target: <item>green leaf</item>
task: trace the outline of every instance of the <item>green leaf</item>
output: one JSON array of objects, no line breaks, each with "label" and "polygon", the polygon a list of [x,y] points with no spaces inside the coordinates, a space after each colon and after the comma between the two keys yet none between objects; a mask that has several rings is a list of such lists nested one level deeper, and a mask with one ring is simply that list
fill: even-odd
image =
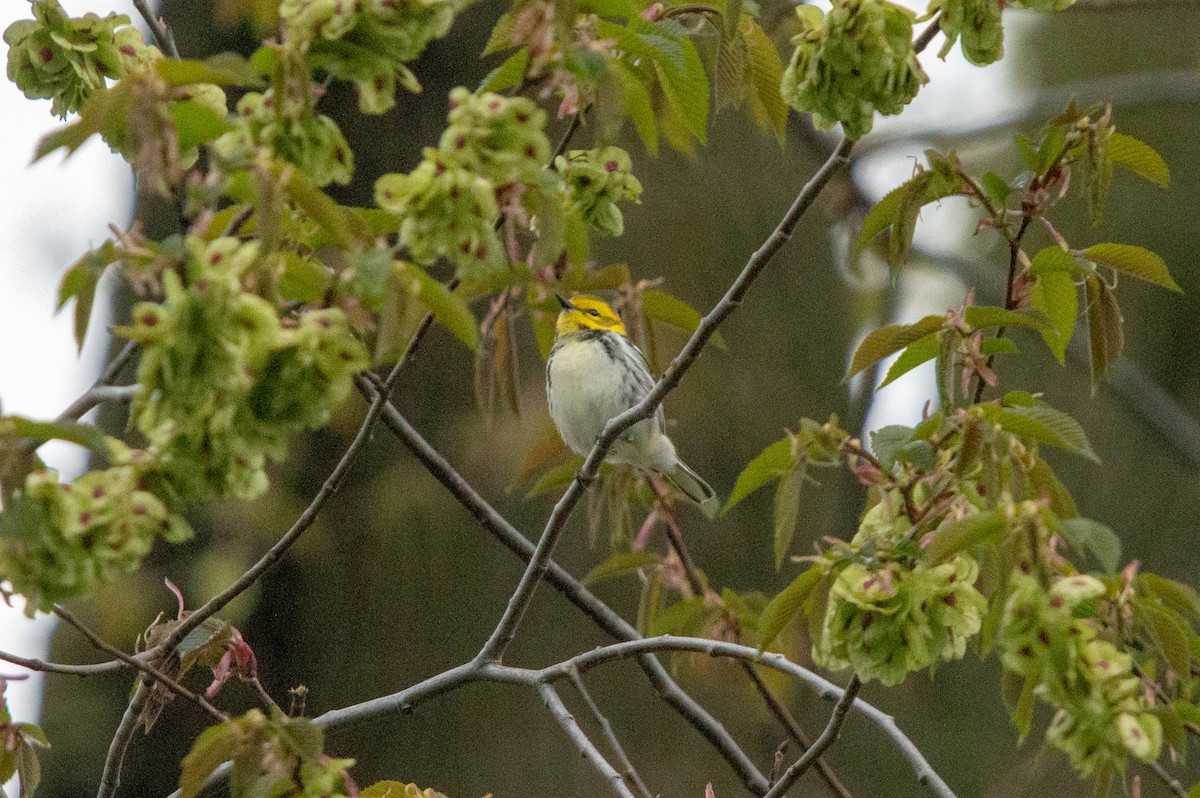
[{"label": "green leaf", "polygon": [[1013,190],[1006,181],[994,172],[988,171],[981,176],[981,184],[990,201],[999,208],[1003,207]]},{"label": "green leaf", "polygon": [[1163,603],[1179,612],[1189,615],[1196,619],[1200,619],[1200,596],[1194,588],[1187,584],[1182,583],[1148,572],[1143,571],[1136,577],[1139,588],[1144,590],[1160,599]]},{"label": "green leaf", "polygon": [[[1046,315],[1053,324],[1042,328],[1038,331],[1060,365],[1065,364],[1065,354],[1070,341],[1073,336],[1078,312],[1078,303],[1077,288],[1070,275],[1062,271],[1055,271],[1038,276],[1031,292],[1031,306]],[[1059,248],[1051,248],[1055,251],[1062,252]]]},{"label": "green leaf", "polygon": [[1039,312],[1022,312],[994,306],[971,306],[966,308],[965,319],[968,324],[977,329],[1018,326],[1043,330],[1050,326],[1050,320]]},{"label": "green leaf", "polygon": [[177,86],[206,83],[222,86],[234,86],[250,88],[261,88],[265,85],[257,69],[244,57],[226,51],[204,60],[162,58],[154,63],[155,72],[170,85]]},{"label": "green leaf", "polygon": [[1036,173],[1039,169],[1041,161],[1039,154],[1024,135],[1019,134],[1015,136],[1015,142],[1022,157],[1024,164],[1027,169]]},{"label": "green leaf", "polygon": [[305,258],[292,251],[284,253],[284,269],[279,282],[279,290],[284,299],[290,302],[313,303],[322,301],[330,285],[330,275],[328,267],[318,261]]},{"label": "green leaf", "polygon": [[1057,246],[1052,246],[1041,249],[1033,258],[1030,265],[1030,271],[1033,275],[1040,276],[1055,273],[1065,273],[1076,276],[1081,275],[1084,271],[1075,257],[1065,250]]},{"label": "green leaf", "polygon": [[1090,555],[1097,561],[1106,574],[1115,574],[1120,567],[1121,543],[1116,533],[1108,527],[1090,519],[1076,517],[1064,519],[1059,522],[1059,532],[1063,539],[1076,551],[1083,555]]},{"label": "green leaf", "polygon": [[787,437],[768,446],[748,464],[738,477],[733,490],[722,512],[727,512],[734,506],[747,496],[793,468],[795,464],[792,439]]},{"label": "green leaf", "polygon": [[999,424],[1003,429],[1019,437],[1059,447],[1080,455],[1096,463],[1101,462],[1090,444],[1081,425],[1069,415],[1045,404],[1027,407],[1009,407],[985,406],[985,412],[992,421]]},{"label": "green leaf", "polygon": [[74,333],[77,346],[77,351],[81,351],[87,332],[94,303],[95,294],[99,280],[108,266],[120,259],[121,253],[114,243],[110,241],[100,247],[87,253],[68,269],[61,280],[58,293],[57,310],[61,310],[67,301],[74,298],[76,303],[74,309]]},{"label": "green leaf", "polygon": [[310,719],[301,717],[289,718],[278,726],[279,739],[284,745],[287,751],[296,755],[306,762],[315,763],[322,755],[324,747],[324,728]]},{"label": "green leaf", "polygon": [[560,464],[549,469],[538,479],[525,495],[525,499],[530,499],[548,492],[557,488],[564,487],[572,481],[582,464],[582,458],[576,457],[567,462]]},{"label": "green leaf", "polygon": [[492,30],[481,56],[486,56],[515,46],[512,37],[513,30],[516,22],[516,12],[510,10],[500,16]]},{"label": "green leaf", "polygon": [[774,550],[776,571],[780,569],[793,540],[797,525],[801,490],[807,477],[806,458],[801,457],[795,467],[781,475],[777,485],[774,500]]},{"label": "green leaf", "polygon": [[682,601],[662,610],[655,618],[649,636],[660,636],[666,634],[673,634],[689,636],[694,635],[701,629],[705,621],[719,610],[713,606],[701,595]]},{"label": "green leaf", "polygon": [[1183,684],[1183,690],[1186,695],[1190,681],[1190,657],[1188,643],[1188,631],[1186,622],[1174,611],[1158,606],[1134,596],[1132,603],[1135,613],[1135,619],[1140,620],[1146,627],[1167,664]]},{"label": "green leaf", "polygon": [[957,554],[999,535],[1004,530],[1004,516],[997,510],[990,510],[976,513],[965,518],[943,522],[933,533],[925,549],[924,556],[927,563],[932,567],[947,561]]},{"label": "green leaf", "polygon": [[1061,519],[1070,519],[1078,516],[1078,510],[1075,502],[1069,491],[1046,462],[1040,455],[1035,455],[1034,465],[1029,471],[1028,475],[1031,485],[1036,490],[1036,498],[1049,497],[1051,510]]},{"label": "green leaf", "polygon": [[[642,307],[647,318],[670,325],[690,334],[697,329],[703,318],[701,314],[685,302],[659,289],[649,288],[642,291]],[[724,340],[717,331],[710,339],[714,345],[723,350],[728,349]]]},{"label": "green leaf", "polygon": [[407,786],[403,783],[396,781],[381,781],[373,784],[358,793],[359,798],[409,798],[410,794],[407,790]]},{"label": "green leaf", "polygon": [[635,552],[617,552],[591,570],[582,580],[582,584],[591,585],[610,578],[634,572],[642,568],[659,564],[662,558],[656,553],[645,551]]},{"label": "green leaf", "polygon": [[36,421],[20,416],[9,416],[14,434],[21,438],[27,438],[40,443],[55,439],[67,441],[86,448],[103,457],[108,455],[107,439],[104,433],[94,425],[67,419],[55,421]]},{"label": "green leaf", "polygon": [[891,472],[899,457],[901,449],[913,440],[914,428],[900,425],[888,425],[870,433],[871,448],[873,453],[880,462],[885,472]]},{"label": "green leaf", "polygon": [[20,787],[19,798],[32,798],[41,779],[41,766],[37,750],[30,743],[26,737],[22,736],[17,742],[15,754],[16,758],[16,770],[20,780]]},{"label": "green leaf", "polygon": [[182,798],[197,798],[206,779],[223,763],[233,758],[240,746],[240,736],[233,724],[227,722],[204,730],[197,738],[188,754],[182,760],[179,786]]},{"label": "green leaf", "polygon": [[1106,283],[1094,276],[1090,276],[1085,279],[1086,299],[1086,314],[1088,325],[1093,393],[1103,375],[1120,354],[1124,344],[1121,315],[1118,304]]},{"label": "green leaf", "polygon": [[934,332],[940,330],[945,322],[945,316],[929,315],[912,324],[902,325],[889,325],[878,329],[867,335],[855,350],[851,363],[845,376],[849,378],[877,362]]},{"label": "green leaf", "polygon": [[621,61],[617,69],[613,70],[620,84],[625,109],[644,145],[651,154],[658,154],[658,128],[650,98],[644,79],[637,69]]},{"label": "green leaf", "polygon": [[688,130],[702,143],[706,142],[709,105],[709,82],[701,59],[682,25],[674,20],[663,20],[646,24],[638,17],[630,20],[630,28],[636,30],[658,52],[655,61],[664,95],[668,103],[677,107]]},{"label": "green leaf", "polygon": [[283,170],[286,176],[283,185],[291,200],[306,214],[330,235],[338,246],[344,249],[354,248],[356,227],[365,227],[361,220],[349,213],[326,194],[311,184],[300,170],[292,168]]},{"label": "green leaf", "polygon": [[1148,249],[1138,246],[1113,243],[1102,243],[1091,246],[1081,252],[1082,256],[1096,263],[1105,265],[1117,271],[1126,273],[1175,291],[1182,290],[1169,273],[1166,263],[1160,256]]},{"label": "green leaf", "polygon": [[1107,156],[1112,163],[1129,169],[1145,179],[1162,187],[1167,187],[1170,180],[1169,168],[1160,155],[1150,146],[1131,136],[1114,132],[1107,139]]},{"label": "green leaf", "polygon": [[481,82],[479,91],[497,92],[520,84],[525,74],[529,61],[529,52],[527,48],[522,48],[513,54],[500,65],[491,71]]},{"label": "green leaf", "polygon": [[889,192],[869,210],[864,218],[863,223],[855,242],[854,250],[856,254],[864,249],[874,237],[891,226],[904,199],[908,183],[904,183]]},{"label": "green leaf", "polygon": [[740,14],[739,30],[748,47],[752,85],[747,100],[752,119],[759,128],[766,130],[773,130],[781,144],[784,140],[788,108],[780,91],[784,68],[778,51],[774,43],[753,18],[746,14]]},{"label": "green leaf", "polygon": [[935,358],[940,350],[940,342],[938,333],[933,333],[914,342],[904,349],[890,367],[883,381],[878,385],[877,390],[884,387],[913,369]]},{"label": "green leaf", "polygon": [[759,651],[765,650],[797,613],[824,575],[820,569],[814,567],[800,574],[782,591],[771,600],[763,611],[759,623]]},{"label": "green leaf", "polygon": [[1010,712],[1010,716],[1019,733],[1019,740],[1023,742],[1030,729],[1035,703],[1034,689],[1037,685],[1038,680],[1031,677],[1024,677],[1017,673],[1006,669],[1002,674],[1001,685],[1004,702]]},{"label": "green leaf", "polygon": [[77,121],[43,136],[38,143],[33,160],[37,161],[59,148],[66,148],[69,156],[94,134],[100,133],[112,137],[123,130],[131,101],[131,88],[122,80],[106,90],[94,92],[82,106]]},{"label": "green leaf", "polygon": [[[181,152],[199,145],[213,140],[234,128],[223,116],[207,106],[195,100],[185,100],[171,105],[170,111],[178,136],[178,146]],[[169,62],[168,58],[157,63]]]},{"label": "green leaf", "polygon": [[414,264],[404,263],[400,267],[404,276],[408,278],[410,292],[414,288],[420,300],[429,310],[437,321],[445,326],[473,352],[479,345],[479,329],[478,324],[464,298],[430,276],[422,269]]}]

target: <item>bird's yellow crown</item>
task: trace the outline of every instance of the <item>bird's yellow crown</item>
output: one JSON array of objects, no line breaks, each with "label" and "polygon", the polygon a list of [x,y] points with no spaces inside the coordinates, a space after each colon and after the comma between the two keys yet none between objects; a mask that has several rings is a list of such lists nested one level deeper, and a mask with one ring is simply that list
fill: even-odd
[{"label": "bird's yellow crown", "polygon": [[556,321],[556,336],[561,337],[587,330],[607,330],[626,335],[626,329],[618,314],[605,302],[592,296],[579,294],[574,296],[569,300],[559,296],[559,301],[563,308]]}]

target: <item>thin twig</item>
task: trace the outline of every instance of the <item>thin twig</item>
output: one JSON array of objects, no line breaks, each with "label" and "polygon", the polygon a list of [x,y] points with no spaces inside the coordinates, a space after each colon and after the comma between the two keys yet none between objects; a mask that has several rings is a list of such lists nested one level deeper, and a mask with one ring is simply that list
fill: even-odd
[{"label": "thin twig", "polygon": [[1156,760],[1148,764],[1150,768],[1177,797],[1181,798],[1188,798],[1188,789],[1159,762]]},{"label": "thin twig", "polygon": [[620,773],[607,761],[579,726],[552,686],[548,684],[540,684],[537,688],[547,708],[556,721],[561,725],[583,755],[610,784],[616,794],[622,798],[637,798],[629,789]]},{"label": "thin twig", "polygon": [[857,676],[852,677],[841,698],[835,706],[834,710],[824,730],[810,748],[794,763],[785,771],[763,798],[781,798],[796,782],[837,739],[842,725],[851,706],[854,702],[861,686],[861,682]]},{"label": "thin twig", "polygon": [[[383,412],[383,422],[417,458],[431,475],[441,483],[484,529],[525,562],[530,562],[536,547],[488,503],[409,423],[390,403]],[[659,696],[701,734],[730,765],[749,790],[756,795],[764,794],[768,786],[765,778],[720,722],[678,686],[658,659],[651,654],[638,656],[637,661]],[[637,630],[576,580],[570,573],[551,560],[547,574],[548,582],[601,629],[618,640],[643,639]],[[375,386],[360,376],[356,381],[364,396],[374,396]]]},{"label": "thin twig", "polygon": [[172,58],[179,59],[180,55],[173,35],[163,19],[155,14],[149,7],[147,0],[133,0],[133,5],[145,20],[159,47],[167,51]]},{"label": "thin twig", "polygon": [[84,677],[104,673],[108,673],[124,669],[128,665],[120,660],[111,660],[107,662],[80,665],[49,662],[36,658],[27,658],[0,650],[0,660],[34,671]]},{"label": "thin twig", "polygon": [[223,722],[229,719],[228,715],[214,706],[204,697],[191,691],[179,684],[176,680],[148,662],[128,654],[104,640],[96,633],[78,619],[64,607],[56,605],[54,611],[62,620],[80,632],[96,647],[157,681],[173,693],[201,707],[219,722]]},{"label": "thin twig", "polygon": [[152,692],[139,674],[132,697],[124,713],[110,744],[101,776],[97,798],[112,798],[119,786],[124,757],[138,724],[138,720]]},{"label": "thin twig", "polygon": [[538,543],[537,549],[492,634],[481,650],[478,658],[498,662],[514,636],[543,576],[570,514],[588,486],[593,482],[608,451],[617,438],[639,421],[650,417],[661,404],[666,395],[677,386],[719,326],[741,303],[750,287],[773,257],[790,238],[798,222],[836,171],[846,164],[852,143],[844,137],[831,156],[802,190],[766,242],[754,253],[721,300],[702,320],[680,353],[672,362],[655,385],[639,403],[609,421],[571,484],[555,506]]},{"label": "thin twig", "polygon": [[[1022,219],[1017,231],[1009,240],[1010,256],[1006,284],[1004,308],[1009,311],[1015,307],[1015,300],[1013,293],[1017,276],[1017,272],[1022,240],[1033,217],[1027,214]],[[981,401],[986,385],[982,375],[975,374],[976,382],[973,399],[973,403],[977,404]],[[1006,328],[1002,325],[996,330],[995,339],[1003,338]],[[986,369],[991,370],[996,354],[989,356],[986,362]]]},{"label": "thin twig", "polygon": [[571,674],[571,680],[575,689],[584,701],[602,730],[614,754],[622,766],[621,775],[628,785],[637,790],[643,798],[654,798],[653,794],[642,779],[623,747],[610,722],[601,710],[591,695],[578,672]]}]

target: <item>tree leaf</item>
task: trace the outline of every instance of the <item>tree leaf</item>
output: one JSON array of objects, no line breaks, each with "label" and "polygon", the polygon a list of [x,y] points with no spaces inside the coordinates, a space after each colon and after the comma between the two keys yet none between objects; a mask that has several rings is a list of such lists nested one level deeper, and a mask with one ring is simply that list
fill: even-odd
[{"label": "tree leaf", "polygon": [[1196,619],[1200,619],[1200,596],[1194,588],[1187,584],[1181,583],[1149,572],[1143,571],[1136,577],[1139,588],[1159,598],[1163,603],[1179,612],[1189,615]]},{"label": "tree leaf", "polygon": [[785,438],[768,446],[748,464],[738,476],[733,490],[722,512],[727,512],[734,506],[747,496],[794,467],[795,459],[791,438]]},{"label": "tree leaf", "polygon": [[882,388],[917,367],[935,358],[940,349],[939,333],[933,333],[915,341],[903,350],[890,367],[883,381],[878,385],[877,390]]},{"label": "tree leaf", "polygon": [[1009,407],[986,406],[985,412],[991,420],[998,424],[1005,430],[1020,437],[1065,449],[1097,463],[1101,462],[1090,444],[1081,425],[1069,415],[1045,404],[1033,406]]},{"label": "tree leaf", "polygon": [[280,177],[285,190],[292,201],[325,231],[329,234],[337,245],[344,249],[352,249],[355,243],[356,232],[365,232],[365,226],[359,218],[350,214],[326,194],[311,184],[300,170],[288,167],[284,169]]},{"label": "tree leaf", "polygon": [[981,176],[981,184],[989,199],[995,205],[1002,208],[1005,204],[1008,197],[1013,191],[1012,187],[1002,178],[994,172],[988,171]]},{"label": "tree leaf", "polygon": [[1159,154],[1147,144],[1131,136],[1114,132],[1108,137],[1107,148],[1107,157],[1112,163],[1129,169],[1145,179],[1162,187],[1168,187],[1170,180],[1170,174],[1168,166]]},{"label": "tree leaf", "polygon": [[761,129],[774,131],[781,145],[784,141],[788,107],[784,101],[780,90],[784,69],[779,53],[774,43],[753,18],[747,14],[740,14],[739,30],[746,41],[749,52],[752,85],[747,100],[752,119]]},{"label": "tree leaf", "polygon": [[636,68],[621,60],[614,71],[621,86],[625,110],[643,143],[651,154],[657,154],[659,141],[658,128],[650,98],[643,76]]},{"label": "tree leaf", "polygon": [[223,52],[204,60],[164,58],[154,61],[154,71],[171,86],[182,86],[202,83],[250,88],[262,88],[265,84],[258,71],[251,62],[241,56],[231,52]]},{"label": "tree leaf", "polygon": [[[178,136],[178,148],[182,152],[204,143],[209,142],[234,129],[234,126],[227,122],[222,115],[196,100],[185,100],[171,105],[170,111]],[[160,63],[168,62],[170,59],[163,59]]]},{"label": "tree leaf", "polygon": [[1059,533],[1070,546],[1082,555],[1091,555],[1107,575],[1116,573],[1120,565],[1121,543],[1116,533],[1108,527],[1090,519],[1076,518],[1062,519],[1059,524]]},{"label": "tree leaf", "polygon": [[227,722],[204,730],[196,739],[189,752],[182,760],[179,785],[182,798],[195,798],[200,792],[206,779],[223,763],[233,758],[240,745],[240,736],[233,724]]},{"label": "tree leaf", "polygon": [[912,441],[914,433],[914,428],[900,425],[888,425],[870,433],[871,450],[880,462],[885,472],[890,472],[896,463],[902,448]]},{"label": "tree leaf", "polygon": [[782,474],[777,485],[774,500],[774,550],[776,571],[780,569],[794,537],[797,525],[801,490],[807,477],[806,458],[801,457],[794,468]]},{"label": "tree leaf", "polygon": [[649,636],[660,636],[666,634],[673,634],[689,636],[695,635],[702,627],[705,621],[720,609],[708,603],[704,596],[696,596],[677,603],[662,610],[654,620]]},{"label": "tree leaf", "polygon": [[1035,455],[1034,466],[1030,469],[1028,474],[1031,485],[1038,491],[1037,497],[1048,496],[1050,500],[1050,509],[1061,519],[1066,519],[1078,517],[1078,510],[1076,504],[1070,492],[1040,455]]},{"label": "tree leaf", "polygon": [[106,90],[97,91],[90,95],[80,110],[78,120],[44,136],[38,141],[33,162],[60,148],[66,148],[68,156],[72,154],[91,136],[98,133],[111,136],[124,129],[131,99],[131,88],[125,81],[121,81]]},{"label": "tree leaf", "polygon": [[814,567],[800,574],[782,591],[771,600],[763,611],[759,621],[759,652],[768,648],[782,630],[793,618],[825,574],[819,569]]},{"label": "tree leaf", "polygon": [[430,276],[420,267],[410,263],[401,263],[402,273],[410,280],[410,289],[415,284],[420,301],[427,307],[437,321],[445,326],[473,352],[479,345],[479,329],[478,324],[464,298]]},{"label": "tree leaf", "polygon": [[64,275],[59,286],[57,310],[61,310],[67,301],[74,298],[76,303],[74,309],[74,334],[77,347],[77,351],[81,351],[87,332],[94,303],[95,294],[99,280],[108,266],[120,259],[122,253],[113,242],[109,241],[100,247],[88,252],[72,265]]},{"label": "tree leaf", "polygon": [[890,325],[879,328],[866,336],[856,349],[845,377],[849,378],[877,362],[934,332],[939,331],[945,322],[945,316],[929,315],[912,324]]},{"label": "tree leaf", "polygon": [[500,65],[491,71],[481,82],[479,90],[483,91],[498,92],[517,85],[522,81],[529,63],[529,52],[527,48],[522,48],[513,54]]},{"label": "tree leaf", "polygon": [[1087,248],[1080,253],[1089,260],[1178,292],[1183,291],[1170,274],[1164,260],[1151,250],[1138,246],[1113,243],[1100,243]]},{"label": "tree leaf", "polygon": [[999,535],[1004,530],[1004,516],[997,510],[991,510],[976,513],[965,518],[943,522],[933,533],[924,551],[925,560],[932,567],[947,561],[959,553]]},{"label": "tree leaf", "polygon": [[[685,302],[659,289],[649,288],[642,291],[642,307],[647,318],[670,325],[690,334],[697,329],[703,318],[699,312]],[[728,347],[718,330],[710,339],[713,344],[724,351]]]},{"label": "tree leaf", "polygon": [[661,557],[656,553],[645,551],[636,551],[632,552],[617,552],[591,570],[581,581],[585,585],[595,584],[606,579],[630,573],[644,567],[655,565],[661,562]]},{"label": "tree leaf", "polygon": [[1119,308],[1112,292],[1104,282],[1095,276],[1090,276],[1085,279],[1086,299],[1086,314],[1088,325],[1093,394],[1102,376],[1119,356],[1123,348],[1123,323]]},{"label": "tree leaf", "polygon": [[1145,625],[1168,666],[1181,681],[1183,694],[1188,695],[1190,680],[1190,656],[1188,642],[1188,630],[1186,622],[1174,611],[1154,604],[1134,596],[1131,602],[1134,609],[1134,617]]},{"label": "tree leaf", "polygon": [[[1060,365],[1064,365],[1066,350],[1073,335],[1078,314],[1078,302],[1077,289],[1070,275],[1062,271],[1054,271],[1037,276],[1031,294],[1031,306],[1043,313],[1050,319],[1052,326],[1045,326],[1039,329],[1040,334]],[[1057,248],[1051,248],[1058,252],[1063,251]]]},{"label": "tree leaf", "polygon": [[20,781],[20,787],[19,798],[32,798],[41,779],[41,765],[37,751],[23,735],[17,742],[15,753],[16,761],[16,771]]},{"label": "tree leaf", "polygon": [[10,416],[6,419],[12,424],[11,428],[14,434],[21,438],[27,438],[40,443],[56,439],[74,443],[102,456],[107,456],[108,452],[107,439],[103,431],[94,425],[68,419],[53,421],[37,421],[19,416]]},{"label": "tree leaf", "polygon": [[1039,312],[1027,312],[1012,310],[995,306],[970,306],[965,309],[965,320],[971,326],[977,329],[981,329],[993,327],[1008,327],[1015,326],[1032,328],[1041,330],[1049,327],[1051,323],[1047,317]]}]

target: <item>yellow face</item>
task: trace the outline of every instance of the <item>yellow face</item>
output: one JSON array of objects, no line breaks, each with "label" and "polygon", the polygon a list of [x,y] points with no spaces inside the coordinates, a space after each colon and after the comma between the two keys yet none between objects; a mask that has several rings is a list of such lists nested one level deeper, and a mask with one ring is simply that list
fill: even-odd
[{"label": "yellow face", "polygon": [[569,301],[559,296],[563,309],[558,316],[556,324],[556,335],[560,337],[584,330],[610,330],[625,336],[626,330],[618,314],[606,303],[594,297],[582,294],[573,296]]}]

